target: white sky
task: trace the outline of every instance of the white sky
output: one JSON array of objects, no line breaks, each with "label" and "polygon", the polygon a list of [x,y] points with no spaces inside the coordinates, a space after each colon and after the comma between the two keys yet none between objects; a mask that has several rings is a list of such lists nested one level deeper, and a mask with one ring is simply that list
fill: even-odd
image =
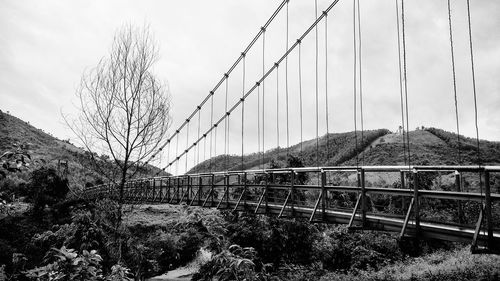
[{"label": "white sky", "polygon": [[[169,84],[173,107],[173,132],[206,96],[276,8],[282,0],[132,1],[64,0],[0,0],[0,108],[60,138],[74,138],[62,121],[61,111],[71,114],[74,110],[75,90],[84,71],[96,65],[100,58],[107,55],[115,30],[124,23],[149,24],[160,47],[160,60],[155,68],[156,75]],[[454,108],[446,0],[415,0],[406,2],[409,113],[410,128],[423,125],[455,131]],[[361,0],[362,40],[362,67],[365,129],[387,128],[395,131],[400,121],[395,1],[391,0]],[[479,131],[482,139],[500,140],[500,60],[500,0],[471,0],[476,79],[479,107]],[[328,88],[331,132],[353,131],[353,98],[352,0],[341,0],[330,13],[328,19]],[[466,0],[453,0],[454,35],[461,134],[475,136],[466,14]],[[304,42],[302,49],[305,140],[315,137],[314,31]],[[298,122],[298,79],[297,50],[289,58],[290,145],[300,141]],[[290,0],[290,46],[314,19],[314,1]],[[266,34],[266,70],[285,51],[285,14],[283,10]],[[266,149],[276,146],[276,75],[274,72],[266,85]],[[245,153],[257,151],[257,93],[253,93],[247,101],[245,128]],[[325,134],[325,61],[324,22],[319,27],[319,55],[320,135]],[[262,43],[260,40],[247,58],[246,90],[256,82],[262,68]],[[231,114],[230,153],[241,153],[241,110]],[[284,66],[279,68],[280,128],[280,146],[286,146]],[[229,79],[229,105],[233,104],[242,93],[242,74],[240,66]],[[223,114],[224,85],[216,94],[216,120]],[[202,110],[201,132],[208,130],[209,110]],[[224,134],[221,126],[218,136],[217,153],[222,152]],[[189,143],[194,142],[196,124],[192,124]],[[319,11],[323,10],[331,1],[319,0]],[[180,152],[184,149],[186,136],[181,136]],[[164,154],[160,164],[167,162]]]}]

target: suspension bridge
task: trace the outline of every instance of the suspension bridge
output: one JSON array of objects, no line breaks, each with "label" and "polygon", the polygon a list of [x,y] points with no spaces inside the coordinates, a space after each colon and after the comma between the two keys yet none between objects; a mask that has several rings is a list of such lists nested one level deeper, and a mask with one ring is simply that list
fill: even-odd
[{"label": "suspension bridge", "polygon": [[[351,230],[364,229],[398,232],[400,239],[414,238],[433,239],[470,243],[472,252],[498,252],[500,243],[500,191],[494,187],[500,175],[500,167],[483,163],[479,135],[476,78],[470,0],[462,0],[467,12],[465,17],[471,92],[475,126],[474,161],[465,160],[463,150],[466,140],[460,134],[460,126],[454,34],[455,17],[450,0],[446,3],[452,90],[451,99],[456,127],[456,160],[454,165],[423,165],[414,159],[412,135],[410,129],[411,92],[409,92],[407,34],[405,0],[394,0],[395,41],[398,89],[397,103],[400,111],[400,139],[398,143],[402,159],[393,165],[375,166],[365,164],[365,150],[368,141],[365,129],[363,91],[362,15],[360,1],[335,0],[329,2],[321,9],[314,0],[314,17],[295,39],[291,39],[289,8],[295,1],[283,0],[223,76],[147,162],[157,164],[167,158],[167,163],[162,170],[170,175],[128,180],[122,193],[113,185],[96,186],[84,190],[81,195],[89,200],[107,196],[133,204],[151,203],[162,204],[181,204],[304,219],[313,222],[347,224]],[[336,16],[337,4],[352,5],[352,80],[349,92],[352,103],[352,144],[350,160],[341,165],[329,165],[328,159],[335,155],[335,142],[332,138],[332,97],[329,72],[329,35],[332,31],[328,19]],[[305,167],[276,167],[273,163],[288,158],[297,151],[300,158],[306,143],[313,155]],[[282,53],[275,56],[269,51],[270,31],[277,18],[282,18]],[[315,139],[304,142],[304,131],[313,129]],[[291,145],[292,135],[299,136],[298,145]],[[311,63],[312,71],[304,71],[304,63]],[[388,179],[384,184],[374,181],[376,177]],[[312,56],[305,55],[304,48],[310,48]],[[230,88],[230,81],[236,81],[237,87]],[[305,106],[306,102],[312,100],[312,106]],[[253,161],[247,161],[251,153]]]}]

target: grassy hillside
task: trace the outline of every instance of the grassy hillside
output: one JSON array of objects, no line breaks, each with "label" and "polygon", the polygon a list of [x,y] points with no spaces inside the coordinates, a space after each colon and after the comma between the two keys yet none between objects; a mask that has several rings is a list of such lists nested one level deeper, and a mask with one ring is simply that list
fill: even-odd
[{"label": "grassy hillside", "polygon": [[[378,138],[391,133],[385,129],[375,130],[365,131],[363,141],[361,139],[361,132],[357,132],[357,136],[354,132],[338,133],[326,135],[319,138],[318,146],[319,154],[319,165],[342,165],[348,160],[353,158]],[[188,173],[195,173],[211,171],[232,170],[259,168],[262,162],[262,153],[254,153],[243,156],[243,168],[241,164],[241,156],[231,155],[219,155],[203,162],[191,169]],[[316,139],[312,139],[292,146],[288,149],[290,153],[301,157],[305,166],[317,166],[317,158]],[[278,157],[278,150],[275,148],[265,152],[263,161],[267,166],[271,159]],[[286,148],[280,148],[279,160],[284,160],[286,156]]]},{"label": "grassy hillside", "polygon": [[[408,163],[408,156],[404,149],[402,134],[392,133],[385,129],[365,131],[362,139],[361,132],[350,132],[325,135],[319,138],[319,166],[351,165],[403,165]],[[477,152],[475,139],[460,136],[460,158],[458,148],[457,135],[440,129],[431,128],[409,132],[410,146],[410,156],[411,164],[418,165],[430,165],[477,164]],[[194,173],[214,171],[260,168],[262,154],[255,153],[243,156],[243,167],[241,163],[241,156],[231,155],[220,155],[205,161],[191,169],[188,173]],[[316,149],[316,138],[290,147],[290,153],[300,156],[306,166],[317,166]],[[500,163],[500,142],[480,140],[481,158],[481,164],[488,165],[496,165]],[[270,160],[277,157],[277,148],[265,152],[264,163],[268,164]],[[279,159],[284,160],[286,148],[281,148]]]},{"label": "grassy hillside", "polygon": [[[57,168],[59,161],[67,161],[68,165],[67,176],[70,184],[70,188],[81,188],[87,183],[95,183],[104,179],[91,168],[90,154],[82,149],[75,146],[68,141],[60,140],[46,132],[31,125],[29,123],[7,113],[0,111],[0,155],[8,151],[13,151],[22,147],[24,152],[30,155],[31,159],[29,166],[21,167],[21,171],[9,174],[9,178],[10,184],[15,185],[28,181],[30,172],[42,166]],[[93,155],[100,161],[100,165],[105,169],[111,169],[111,165],[106,156],[101,156]],[[159,169],[150,165],[143,173],[150,174],[156,173]]]}]

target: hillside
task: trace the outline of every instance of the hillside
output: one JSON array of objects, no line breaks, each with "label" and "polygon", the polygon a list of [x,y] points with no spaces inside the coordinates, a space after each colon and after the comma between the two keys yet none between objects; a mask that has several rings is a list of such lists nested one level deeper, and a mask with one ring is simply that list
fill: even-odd
[{"label": "hillside", "polygon": [[[403,146],[403,136],[385,129],[364,131],[363,141],[361,141],[361,131],[356,135],[352,132],[331,134],[320,137],[319,142],[319,166],[335,166],[356,165],[356,161],[361,165],[402,165],[407,164]],[[409,136],[410,141],[411,163],[415,165],[430,165],[477,164],[477,152],[475,139],[460,136],[460,159],[456,134],[435,128],[428,128],[420,130],[410,131]],[[233,155],[221,155],[205,161],[191,169],[188,173],[196,173],[214,171],[260,168],[262,154],[255,153],[243,156],[243,168],[241,164],[241,156]],[[311,139],[290,147],[290,153],[301,157],[305,166],[316,166],[316,139]],[[496,165],[500,163],[500,142],[480,140],[481,158],[481,165]],[[278,155],[275,148],[265,152],[264,163],[268,163]],[[281,148],[279,159],[283,160],[286,155],[285,148]],[[356,147],[356,138],[358,143]]]},{"label": "hillside", "polygon": [[[28,154],[32,159],[27,167],[22,167],[20,171],[11,176],[11,179],[19,183],[28,181],[30,172],[35,169],[41,166],[51,167],[57,169],[62,173],[66,173],[70,184],[70,188],[81,188],[87,184],[93,184],[98,183],[103,180],[102,176],[90,169],[91,161],[89,160],[91,155],[82,149],[75,146],[68,141],[61,140],[40,129],[36,128],[28,123],[16,117],[4,112],[0,111],[0,155],[8,151],[13,151],[20,148]],[[100,160],[100,165],[105,169],[111,169],[111,164],[105,156],[101,156],[93,155]],[[158,172],[158,168],[149,165],[144,174],[152,174]],[[68,166],[67,171],[64,166],[58,167],[58,161],[67,162]]]}]

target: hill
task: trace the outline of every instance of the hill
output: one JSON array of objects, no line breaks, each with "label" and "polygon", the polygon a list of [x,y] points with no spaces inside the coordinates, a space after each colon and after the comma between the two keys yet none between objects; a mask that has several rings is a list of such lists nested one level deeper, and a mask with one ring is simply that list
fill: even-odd
[{"label": "hill", "polygon": [[[102,182],[104,178],[93,170],[88,168],[92,166],[91,154],[65,140],[61,140],[42,130],[34,127],[29,123],[7,113],[0,111],[0,155],[6,152],[21,150],[31,158],[28,165],[20,167],[20,171],[10,175],[10,179],[16,184],[28,181],[30,172],[41,166],[51,167],[57,169],[63,176],[67,176],[72,189]],[[94,158],[98,159],[100,166],[104,169],[111,169],[112,165],[106,156],[100,156],[93,154]],[[151,175],[161,170],[153,166],[148,166],[142,174]],[[59,163],[67,163],[67,167]]]},{"label": "hill", "polygon": [[[317,162],[316,147],[316,138],[289,147],[289,153],[300,157],[305,166],[336,166],[365,165],[404,165],[408,163],[408,155],[404,155],[403,134],[393,133],[386,129],[363,131],[363,139],[360,132],[350,132],[325,135],[319,138],[319,156]],[[469,165],[478,163],[475,139],[460,136],[460,152],[456,134],[435,128],[425,128],[409,132],[410,148],[410,160],[412,165],[452,165],[456,164]],[[242,166],[241,156],[233,155],[220,155],[207,160],[192,168],[188,173],[197,173],[213,171],[251,169],[262,167],[262,153],[244,154]],[[480,140],[481,165],[498,165],[500,161],[500,142]],[[278,149],[274,148],[265,152],[263,162],[267,168],[272,159],[284,160],[286,156],[286,148],[281,148],[278,157]]]}]

